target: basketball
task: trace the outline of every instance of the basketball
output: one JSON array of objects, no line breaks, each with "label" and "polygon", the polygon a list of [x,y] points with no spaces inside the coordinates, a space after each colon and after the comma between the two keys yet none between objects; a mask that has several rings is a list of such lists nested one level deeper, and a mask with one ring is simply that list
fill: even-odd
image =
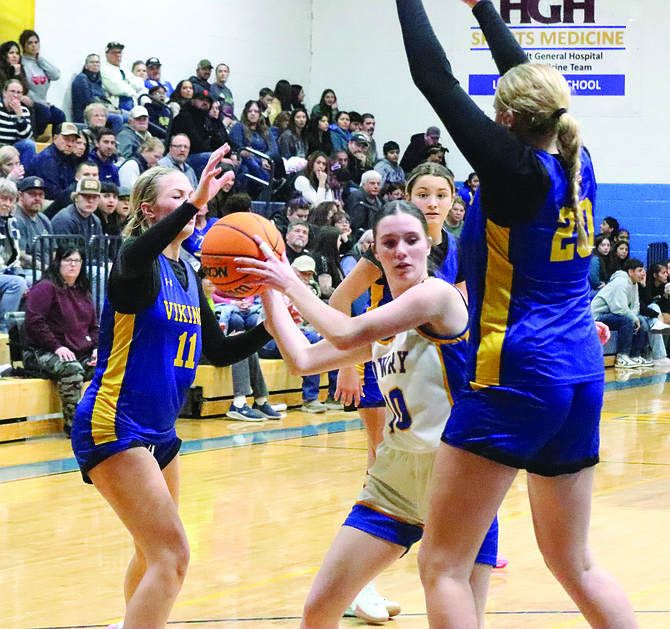
[{"label": "basketball", "polygon": [[285,252],[285,245],[280,233],[273,223],[260,215],[249,212],[240,212],[231,214],[217,221],[206,234],[202,245],[201,260],[204,273],[216,286],[220,291],[231,297],[242,298],[257,295],[264,291],[267,287],[253,285],[254,275],[238,272],[235,258],[248,257],[264,260],[265,257],[252,237],[257,235],[268,244],[278,258]]}]

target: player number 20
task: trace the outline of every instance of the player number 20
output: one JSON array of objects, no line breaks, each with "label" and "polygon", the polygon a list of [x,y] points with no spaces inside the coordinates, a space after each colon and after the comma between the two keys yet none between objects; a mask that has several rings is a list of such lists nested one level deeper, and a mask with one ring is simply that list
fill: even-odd
[{"label": "player number 20", "polygon": [[571,209],[565,207],[560,210],[559,221],[559,226],[553,237],[551,255],[550,261],[557,262],[573,260],[577,256],[584,258],[590,256],[593,243],[593,207],[591,202],[587,197],[579,203],[579,210],[584,213],[585,225],[589,240],[589,244],[576,246],[577,240],[577,232],[574,215]]},{"label": "player number 20", "polygon": [[184,361],[186,344],[187,342],[188,334],[185,330],[179,337],[179,345],[177,351],[177,355],[174,361],[174,366],[179,367],[184,367],[188,369],[191,369],[195,368],[195,364],[194,360],[195,356],[197,341],[197,333],[193,333],[188,340],[189,345],[188,350],[188,357]]},{"label": "player number 20", "polygon": [[398,388],[391,389],[386,400],[387,407],[391,409],[393,416],[389,424],[392,434],[396,430],[403,431],[408,430],[412,424],[412,418],[407,408],[406,402],[402,390]]}]

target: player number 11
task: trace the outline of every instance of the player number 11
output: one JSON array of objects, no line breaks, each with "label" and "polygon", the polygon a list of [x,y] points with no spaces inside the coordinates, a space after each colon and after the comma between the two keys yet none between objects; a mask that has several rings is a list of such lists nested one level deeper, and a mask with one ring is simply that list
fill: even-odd
[{"label": "player number 11", "polygon": [[185,348],[188,334],[185,330],[179,337],[179,345],[177,351],[177,355],[174,361],[174,366],[179,367],[184,367],[188,369],[192,369],[196,367],[194,361],[197,342],[197,333],[192,334],[189,340],[188,358],[184,361]]}]

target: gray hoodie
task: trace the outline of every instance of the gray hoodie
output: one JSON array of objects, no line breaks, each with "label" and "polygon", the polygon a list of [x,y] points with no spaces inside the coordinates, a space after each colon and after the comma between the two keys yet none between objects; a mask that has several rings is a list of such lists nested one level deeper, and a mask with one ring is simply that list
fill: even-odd
[{"label": "gray hoodie", "polygon": [[21,61],[25,71],[29,88],[28,94],[33,101],[43,103],[47,103],[47,93],[51,81],[56,81],[60,79],[61,73],[57,67],[51,64],[40,55],[37,59],[31,56],[23,55]]},{"label": "gray hoodie", "polygon": [[639,312],[639,294],[637,285],[633,283],[630,277],[626,271],[618,270],[612,277],[609,283],[598,292],[593,299],[591,305],[591,311],[597,321],[600,315],[610,313],[612,314],[623,315],[635,320]]}]

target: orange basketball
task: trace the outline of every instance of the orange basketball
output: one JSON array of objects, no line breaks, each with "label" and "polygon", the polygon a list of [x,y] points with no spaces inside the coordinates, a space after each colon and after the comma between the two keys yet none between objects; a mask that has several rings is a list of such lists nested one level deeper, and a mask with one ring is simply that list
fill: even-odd
[{"label": "orange basketball", "polygon": [[209,229],[203,241],[201,255],[202,267],[205,274],[220,290],[231,297],[240,298],[257,295],[264,291],[266,287],[253,285],[250,281],[254,276],[239,272],[233,259],[241,257],[265,258],[252,236],[258,236],[268,244],[279,259],[285,251],[285,246],[281,235],[273,223],[260,215],[249,212],[240,212],[231,214],[219,220]]}]

